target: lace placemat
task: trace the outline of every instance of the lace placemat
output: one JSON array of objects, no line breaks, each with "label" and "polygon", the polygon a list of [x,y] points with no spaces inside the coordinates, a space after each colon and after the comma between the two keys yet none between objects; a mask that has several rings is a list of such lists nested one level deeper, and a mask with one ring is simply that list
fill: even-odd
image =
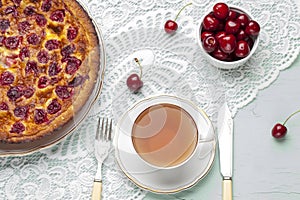
[{"label": "lace placemat", "polygon": [[[260,43],[257,51],[249,62],[237,69],[231,70],[221,70],[211,66],[201,55],[196,40],[196,29],[200,19],[204,13],[212,8],[216,1],[202,0],[192,0],[193,5],[184,10],[178,19],[179,28],[174,36],[166,35],[162,27],[167,19],[173,19],[180,8],[191,1],[165,0],[144,0],[140,1],[130,0],[108,0],[104,1],[94,0],[85,0],[86,5],[101,28],[106,46],[107,64],[102,94],[94,106],[89,116],[74,133],[53,147],[22,157],[10,157],[0,158],[0,198],[8,199],[90,199],[93,180],[96,169],[96,162],[93,152],[97,116],[105,116],[112,117],[115,124],[122,113],[135,102],[148,95],[163,93],[173,94],[190,99],[204,109],[215,124],[218,107],[226,100],[233,114],[253,100],[256,96],[259,90],[266,88],[276,79],[280,71],[289,67],[299,54],[300,46],[300,17],[294,0],[247,0],[225,1],[229,4],[239,6],[249,10],[261,26]],[[119,169],[112,152],[104,166],[103,199],[143,199],[146,193],[131,183]],[[145,84],[140,93],[134,95],[128,91],[125,84],[127,76],[138,69],[132,57],[139,57],[143,66],[143,80]]]}]

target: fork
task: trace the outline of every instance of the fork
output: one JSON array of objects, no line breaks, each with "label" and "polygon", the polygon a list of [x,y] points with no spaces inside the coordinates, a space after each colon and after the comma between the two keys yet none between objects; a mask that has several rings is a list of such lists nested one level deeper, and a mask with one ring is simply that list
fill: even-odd
[{"label": "fork", "polygon": [[101,199],[102,187],[102,167],[103,163],[107,157],[108,155],[111,144],[112,123],[112,120],[107,118],[99,118],[98,121],[96,136],[95,141],[95,156],[98,162],[97,171],[94,179],[92,196],[92,200],[99,200]]}]

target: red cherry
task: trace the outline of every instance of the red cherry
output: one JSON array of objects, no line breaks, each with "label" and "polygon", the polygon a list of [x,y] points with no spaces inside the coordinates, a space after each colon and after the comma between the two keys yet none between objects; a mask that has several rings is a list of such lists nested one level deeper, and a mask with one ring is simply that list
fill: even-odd
[{"label": "red cherry", "polygon": [[178,17],[182,11],[183,10],[188,6],[192,4],[193,3],[190,3],[181,8],[177,15],[176,14],[175,20],[167,20],[164,26],[164,29],[166,33],[171,34],[175,33],[178,28],[178,23],[177,25],[176,21]]},{"label": "red cherry", "polygon": [[228,54],[224,53],[220,48],[216,48],[215,51],[212,52],[212,56],[217,59],[220,60],[226,60],[228,58]]},{"label": "red cherry", "polygon": [[46,76],[42,76],[38,81],[38,88],[45,88],[49,85],[50,81],[48,77]]},{"label": "red cherry", "polygon": [[51,0],[47,0],[43,1],[41,8],[44,12],[48,12],[51,8],[52,4]]},{"label": "red cherry", "polygon": [[249,46],[251,50],[254,44],[254,42],[252,38],[250,37],[248,37],[243,40],[247,41],[247,42]]},{"label": "red cherry", "polygon": [[216,30],[217,31],[223,31],[225,26],[226,25],[222,22],[220,22]]},{"label": "red cherry", "polygon": [[57,99],[53,99],[50,104],[49,104],[47,108],[47,112],[52,115],[53,114],[54,114],[61,110],[61,105],[58,101]]},{"label": "red cherry", "polygon": [[248,56],[250,52],[250,48],[247,42],[243,40],[240,40],[239,42],[238,40],[235,51],[235,55],[236,57],[243,58],[247,56],[247,54]]},{"label": "red cherry", "polygon": [[228,15],[228,19],[227,17],[228,21],[230,19],[231,20],[235,20],[236,19],[238,15],[237,12],[231,9],[230,8]]},{"label": "red cherry", "polygon": [[47,24],[47,20],[44,15],[40,14],[36,14],[35,17],[36,23],[40,26],[42,27],[46,25]]},{"label": "red cherry", "polygon": [[255,21],[254,20],[250,20],[248,24],[245,29],[245,32],[249,35],[253,36],[257,36],[259,33],[260,32],[260,28],[259,24]]},{"label": "red cherry", "polygon": [[224,3],[218,3],[216,4],[215,4],[213,8],[214,16],[219,19],[223,20],[224,19],[228,16],[229,11],[229,7]]},{"label": "red cherry", "polygon": [[226,36],[226,35],[225,31],[220,31],[219,33],[218,31],[215,35],[215,39],[216,38],[218,42],[219,40],[219,39],[225,36]]},{"label": "red cherry", "polygon": [[230,54],[229,54],[225,61],[229,61],[228,62],[239,60],[239,58],[234,55],[236,54],[232,53]]},{"label": "red cherry", "polygon": [[7,103],[3,102],[1,102],[0,105],[0,112],[1,110],[4,111],[5,110],[6,112],[9,108],[9,107]]},{"label": "red cherry", "polygon": [[64,20],[65,15],[65,11],[63,10],[55,10],[55,11],[51,13],[50,18],[52,21],[61,22],[65,21]]},{"label": "red cherry", "polygon": [[276,138],[282,138],[286,135],[287,131],[287,129],[285,125],[290,118],[296,114],[300,112],[300,110],[297,111],[288,116],[286,120],[285,120],[283,124],[279,123],[275,124],[275,125],[272,130],[272,132],[271,132],[273,137]]},{"label": "red cherry", "polygon": [[13,124],[10,131],[11,133],[15,133],[19,134],[23,132],[24,130],[25,132],[25,127],[21,122],[17,122]]},{"label": "red cherry", "polygon": [[47,117],[47,114],[45,110],[43,109],[36,109],[34,112],[34,122],[37,124],[41,124],[46,122],[49,121]]},{"label": "red cherry", "polygon": [[18,47],[21,39],[19,38],[21,37],[16,36],[13,36],[5,38],[3,42],[6,48],[11,50],[19,48]]},{"label": "red cherry", "polygon": [[140,68],[140,75],[135,74],[135,73],[130,75],[127,79],[126,83],[128,87],[132,92],[137,93],[143,85],[143,81],[141,80],[142,76],[142,67],[138,59],[136,58],[134,58],[135,62],[137,63]]},{"label": "red cherry", "polygon": [[67,36],[68,40],[71,40],[69,41],[73,40],[77,37],[78,33],[78,28],[76,27],[69,27],[67,31]]},{"label": "red cherry", "polygon": [[228,34],[230,35],[227,35],[219,39],[219,44],[220,48],[224,53],[228,53],[228,54],[232,53],[235,49],[236,45],[236,39],[234,35],[232,34]]},{"label": "red cherry", "polygon": [[272,136],[275,138],[282,138],[286,135],[287,131],[287,130],[286,126],[283,125],[279,123],[278,123],[273,127],[272,132]]},{"label": "red cherry", "polygon": [[204,47],[205,51],[209,53],[214,51],[218,45],[217,39],[213,36],[212,35],[207,37],[203,40],[202,45],[203,43],[203,49]]},{"label": "red cherry", "polygon": [[0,22],[0,28],[1,32],[5,32],[10,26],[10,21],[6,19],[1,19]]},{"label": "red cherry", "polygon": [[240,27],[240,23],[236,21],[232,20],[228,20],[227,22],[226,20],[225,28],[225,32],[228,34],[236,34],[238,31]]},{"label": "red cherry", "polygon": [[247,15],[243,13],[239,15],[236,19],[237,22],[240,23],[241,27],[245,27],[249,22],[249,19]]},{"label": "red cherry", "polygon": [[248,39],[248,35],[246,33],[243,29],[241,29],[236,33],[236,37],[238,41],[241,40],[247,40]]},{"label": "red cherry", "polygon": [[207,31],[203,31],[201,34],[201,41],[202,41],[207,37],[214,34],[212,33],[214,32]]},{"label": "red cherry", "polygon": [[214,31],[217,30],[218,26],[219,28],[219,23],[220,23],[218,19],[215,17],[209,14],[205,16],[202,23],[204,30],[210,31]]},{"label": "red cherry", "polygon": [[140,78],[139,75],[135,74],[131,74],[127,79],[127,82],[126,82],[129,89],[133,92],[137,92],[143,85],[143,83]]},{"label": "red cherry", "polygon": [[57,87],[56,85],[55,92],[59,98],[63,100],[71,98],[73,95],[73,89],[67,86],[62,86],[58,85]]},{"label": "red cherry", "polygon": [[171,34],[175,32],[176,32],[176,31],[178,28],[178,26],[176,22],[172,20],[168,20],[165,24],[164,28],[166,32],[167,33]]},{"label": "red cherry", "polygon": [[4,72],[0,74],[0,85],[9,85],[13,83],[15,79],[13,74],[12,73],[8,71],[4,71]]}]

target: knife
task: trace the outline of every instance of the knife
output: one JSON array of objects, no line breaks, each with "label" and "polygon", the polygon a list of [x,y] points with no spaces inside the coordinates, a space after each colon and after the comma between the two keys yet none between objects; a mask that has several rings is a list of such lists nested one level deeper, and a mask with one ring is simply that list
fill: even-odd
[{"label": "knife", "polygon": [[217,125],[218,133],[219,154],[220,164],[220,172],[223,178],[222,187],[223,192],[222,199],[225,200],[232,200],[232,176],[233,154],[233,121],[231,113],[228,107],[227,103],[224,103],[220,109],[219,109]]}]

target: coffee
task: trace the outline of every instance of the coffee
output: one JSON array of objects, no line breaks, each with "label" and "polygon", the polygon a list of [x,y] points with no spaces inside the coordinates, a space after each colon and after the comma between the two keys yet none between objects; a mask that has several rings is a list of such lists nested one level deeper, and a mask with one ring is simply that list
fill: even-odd
[{"label": "coffee", "polygon": [[176,105],[165,103],[154,105],[149,107],[139,114],[134,123],[132,130],[132,141],[135,149],[142,159],[155,166],[162,167],[170,167],[178,165],[188,159],[195,149],[198,141],[198,132],[196,124],[190,114],[180,107]]}]

